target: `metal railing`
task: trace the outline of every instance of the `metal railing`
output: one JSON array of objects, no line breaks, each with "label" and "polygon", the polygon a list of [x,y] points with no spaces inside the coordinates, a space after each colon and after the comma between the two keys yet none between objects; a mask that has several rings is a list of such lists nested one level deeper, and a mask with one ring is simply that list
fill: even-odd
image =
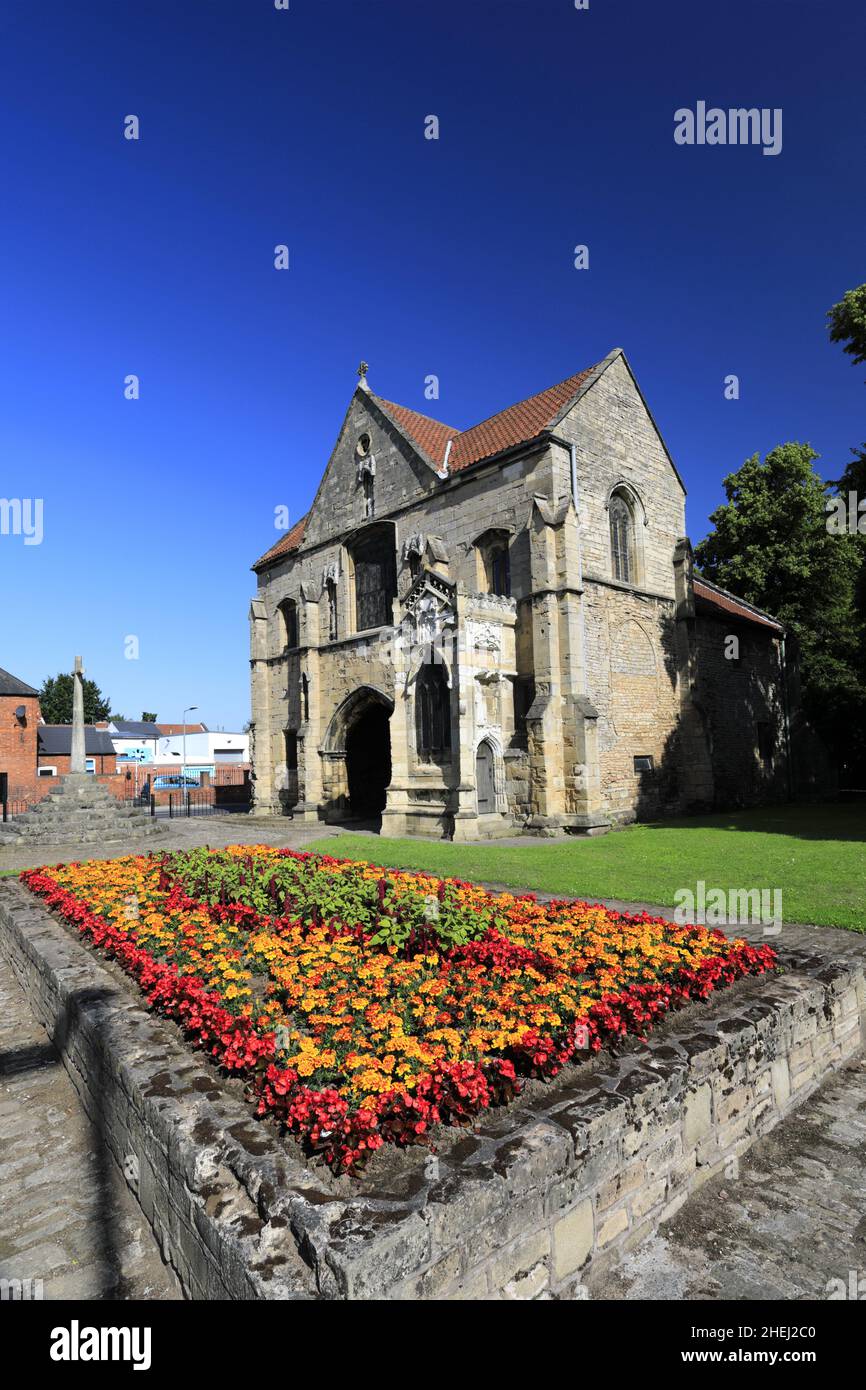
[{"label": "metal railing", "polygon": [[[212,788],[204,788],[168,793],[167,805],[159,808],[164,815],[167,809],[168,818],[203,816],[227,814],[245,814],[249,809],[249,801],[220,802],[216,799]],[[151,815],[156,814],[154,798],[151,797]]]}]

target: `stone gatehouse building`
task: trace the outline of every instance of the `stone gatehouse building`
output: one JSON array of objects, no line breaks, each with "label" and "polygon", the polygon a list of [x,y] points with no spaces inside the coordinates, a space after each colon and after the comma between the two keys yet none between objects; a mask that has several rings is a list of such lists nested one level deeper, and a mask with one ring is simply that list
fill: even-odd
[{"label": "stone gatehouse building", "polygon": [[621,349],[596,365],[463,431],[374,395],[363,370],[311,507],[254,565],[259,587],[250,609],[255,812],[329,821],[381,815],[383,833],[421,833],[463,839],[526,830],[599,832],[614,822],[783,796],[788,782],[783,629],[774,619],[693,575],[682,481]]}]

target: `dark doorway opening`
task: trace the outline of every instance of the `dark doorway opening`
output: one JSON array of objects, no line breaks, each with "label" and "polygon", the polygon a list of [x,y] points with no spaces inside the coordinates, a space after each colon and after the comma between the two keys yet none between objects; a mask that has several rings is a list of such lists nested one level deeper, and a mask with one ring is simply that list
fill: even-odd
[{"label": "dark doorway opening", "polygon": [[380,704],[372,704],[360,715],[348,732],[346,739],[346,762],[351,816],[366,819],[380,816],[386,805],[387,789],[391,779],[390,711]]}]

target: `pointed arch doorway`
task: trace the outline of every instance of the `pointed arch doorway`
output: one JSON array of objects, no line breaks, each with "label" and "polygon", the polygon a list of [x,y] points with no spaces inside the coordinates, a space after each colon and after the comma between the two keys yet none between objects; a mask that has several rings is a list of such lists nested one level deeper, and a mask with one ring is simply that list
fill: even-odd
[{"label": "pointed arch doorway", "polygon": [[493,815],[496,810],[495,777],[494,772],[494,751],[490,743],[485,739],[477,746],[475,763],[477,808],[478,815]]},{"label": "pointed arch doorway", "polygon": [[322,750],[326,768],[327,820],[361,819],[370,820],[379,819],[387,803],[387,791],[391,778],[390,719],[394,703],[381,691],[371,686],[363,686],[356,690],[342,702],[332,717]]}]

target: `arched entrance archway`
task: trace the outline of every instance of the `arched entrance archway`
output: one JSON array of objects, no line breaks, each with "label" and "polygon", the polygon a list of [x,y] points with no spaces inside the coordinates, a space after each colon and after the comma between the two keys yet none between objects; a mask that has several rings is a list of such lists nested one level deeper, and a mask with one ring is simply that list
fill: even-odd
[{"label": "arched entrance archway", "polygon": [[387,790],[391,777],[390,718],[394,704],[383,692],[372,686],[363,686],[356,690],[342,702],[332,717],[322,748],[326,819],[333,820],[352,818],[371,819],[382,814],[386,804]]}]

